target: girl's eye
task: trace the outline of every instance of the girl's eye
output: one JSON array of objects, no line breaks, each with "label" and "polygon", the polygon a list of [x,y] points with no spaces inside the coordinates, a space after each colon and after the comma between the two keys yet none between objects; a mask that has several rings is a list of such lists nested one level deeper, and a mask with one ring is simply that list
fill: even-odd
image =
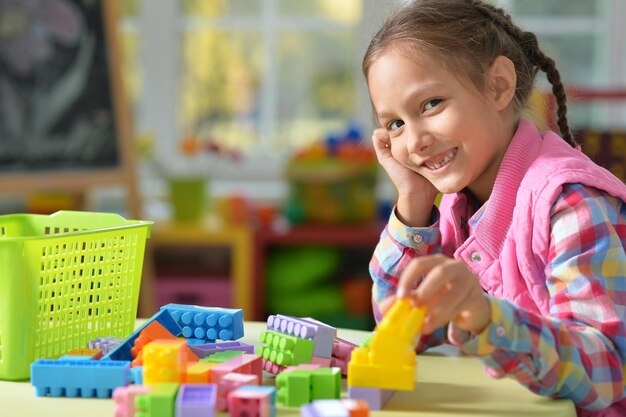
[{"label": "girl's eye", "polygon": [[404,122],[401,120],[396,120],[389,123],[388,128],[388,129],[393,131],[398,129],[404,125]]},{"label": "girl's eye", "polygon": [[440,99],[430,99],[432,100],[428,100],[424,105],[424,110],[427,111],[432,109],[442,102],[442,100]]}]

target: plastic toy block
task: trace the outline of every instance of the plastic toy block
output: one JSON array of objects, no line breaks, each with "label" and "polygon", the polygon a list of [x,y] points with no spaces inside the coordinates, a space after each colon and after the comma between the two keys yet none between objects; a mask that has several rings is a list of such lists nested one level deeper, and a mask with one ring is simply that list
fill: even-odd
[{"label": "plastic toy block", "polygon": [[415,382],[415,359],[413,358],[411,363],[398,364],[391,366],[387,364],[375,364],[370,362],[368,348],[359,347],[354,350],[352,356],[351,360],[348,365],[348,371],[347,382],[349,387],[366,387],[397,390],[402,390],[413,391]]},{"label": "plastic toy block", "polygon": [[136,367],[131,367],[129,376],[130,378],[130,382],[133,384],[142,385],[143,383],[143,366],[134,366]]},{"label": "plastic toy block", "polygon": [[247,417],[251,416],[262,417],[276,417],[276,391],[274,387],[268,386],[244,386],[233,391],[228,394],[228,405],[231,417]]},{"label": "plastic toy block", "polygon": [[297,407],[314,400],[323,399],[339,399],[341,394],[341,373],[339,368],[320,368],[313,370],[302,370],[304,369],[283,372],[276,377],[277,395],[277,401],[282,404],[293,407]]},{"label": "plastic toy block", "polygon": [[192,363],[188,363],[186,372],[184,378],[185,383],[190,384],[205,384],[213,382],[212,375],[210,371],[218,363],[200,362],[196,362]]},{"label": "plastic toy block", "polygon": [[105,336],[107,337],[102,337],[89,341],[88,346],[91,349],[100,349],[104,355],[108,355],[107,354],[114,349],[124,341],[124,339],[118,337],[112,336]]},{"label": "plastic toy block", "polygon": [[408,299],[399,299],[393,305],[376,328],[367,346],[358,347],[353,350],[348,365],[348,386],[357,387],[366,387],[397,390],[413,390],[415,382],[415,371],[416,365],[414,349],[414,342],[417,338],[421,329],[425,312],[423,308],[414,307]]},{"label": "plastic toy block", "polygon": [[369,410],[382,410],[394,394],[395,390],[386,390],[377,388],[357,387],[348,387],[348,398],[354,400],[364,400],[369,406]]},{"label": "plastic toy block", "polygon": [[70,361],[46,360],[38,360],[31,364],[31,382],[35,389],[37,396],[68,397],[109,398],[115,388],[128,385],[130,365],[129,361],[98,361],[92,360]]},{"label": "plastic toy block", "polygon": [[245,353],[243,351],[231,350],[227,350],[225,351],[221,351],[211,354],[200,359],[201,362],[218,363],[222,363],[241,355]]},{"label": "plastic toy block", "polygon": [[312,384],[311,371],[295,370],[296,371],[283,372],[278,375],[275,380],[275,384],[277,388],[277,403],[291,407],[299,407],[304,404],[311,402],[311,386]]},{"label": "plastic toy block", "polygon": [[216,402],[217,388],[215,384],[208,384],[204,385],[181,385],[178,394],[176,401],[176,417],[210,417],[214,416]]},{"label": "plastic toy block", "polygon": [[312,378],[311,395],[312,400],[325,399],[339,399],[341,394],[341,370],[338,368],[319,368],[319,369],[312,371],[311,378]]},{"label": "plastic toy block", "polygon": [[297,369],[304,370],[313,371],[320,368],[320,365],[316,364],[301,364],[299,365],[291,366],[284,369],[284,372],[288,372],[294,370],[299,370]]},{"label": "plastic toy block", "polygon": [[254,354],[254,345],[243,342],[237,341],[228,341],[230,342],[212,343],[208,343],[193,345],[189,344],[191,349],[200,359],[215,353],[232,350],[240,351],[245,353]]},{"label": "plastic toy block", "polygon": [[212,377],[212,381],[219,381],[224,376],[229,373],[238,373],[255,375],[259,384],[262,382],[262,359],[259,355],[242,354],[225,362],[218,364],[211,369]]},{"label": "plastic toy block", "polygon": [[143,349],[142,353],[144,364],[143,380],[146,385],[153,385],[157,383],[168,382],[182,382],[184,373],[186,369],[186,358],[187,348],[186,341],[175,339],[173,340],[156,340],[147,344]]},{"label": "plastic toy block", "polygon": [[181,335],[181,329],[168,311],[161,310],[150,318],[141,326],[137,329],[126,339],[103,357],[103,360],[125,360],[132,361],[134,357],[131,352],[135,341],[142,331],[153,322],[157,321],[171,333],[176,336]]},{"label": "plastic toy block", "polygon": [[139,353],[145,345],[154,340],[161,339],[176,339],[176,336],[169,331],[161,324],[157,321],[153,321],[145,327],[142,330],[134,341],[131,349],[131,353],[133,357],[137,357]]},{"label": "plastic toy block", "polygon": [[271,361],[263,359],[262,365],[264,370],[274,375],[277,375],[282,372],[287,368],[283,366],[281,366]]},{"label": "plastic toy block", "polygon": [[135,417],[135,397],[138,395],[145,395],[151,391],[152,387],[140,385],[128,385],[130,386],[116,388],[113,392],[112,397],[115,404],[115,408],[114,417]]},{"label": "plastic toy block", "polygon": [[346,399],[342,400],[332,399],[327,399],[323,400],[316,400],[309,404],[306,404],[301,407],[301,417],[368,417],[369,413],[369,407],[366,401],[360,400],[354,400]]},{"label": "plastic toy block", "polygon": [[95,360],[90,356],[80,356],[68,355],[64,355],[60,357],[56,360],[63,361],[72,361],[91,360]]},{"label": "plastic toy block", "polygon": [[228,411],[228,400],[227,402],[228,393],[246,385],[259,385],[259,381],[255,375],[236,373],[228,373],[219,380],[218,385],[216,408],[219,411]]},{"label": "plastic toy block", "polygon": [[73,349],[66,353],[64,356],[78,356],[89,357],[94,360],[97,360],[103,357],[103,353],[101,349],[95,348],[93,348],[88,349]]},{"label": "plastic toy block", "polygon": [[314,348],[313,355],[320,357],[330,357],[332,352],[332,344],[337,332],[335,328],[309,318],[303,319],[278,314],[269,316],[267,321],[268,329],[276,331],[304,339],[314,340]]},{"label": "plastic toy block", "polygon": [[175,383],[157,383],[148,394],[138,395],[135,398],[135,406],[136,410],[135,417],[175,417],[175,404],[176,398],[179,388],[179,384]]},{"label": "plastic toy block", "polygon": [[313,356],[311,360],[311,364],[315,364],[320,366],[321,367],[329,367],[331,366],[332,358],[323,357]]},{"label": "plastic toy block", "polygon": [[274,331],[269,330],[261,333],[261,341],[267,345],[259,347],[259,352],[264,358],[281,366],[286,366],[295,365],[303,363],[310,363],[313,356],[314,344],[313,340],[303,339],[299,338]]},{"label": "plastic toy block", "polygon": [[223,340],[236,340],[244,336],[243,325],[243,310],[212,307],[205,307],[176,304],[168,304],[160,308],[161,311],[168,311],[182,330],[182,335],[187,338],[205,339],[214,340],[218,339]]},{"label": "plastic toy block", "polygon": [[342,371],[342,375],[346,377],[347,373],[348,363],[350,360],[352,352],[358,346],[353,343],[340,338],[336,338],[333,346],[333,350],[331,359],[330,364],[331,367],[339,367]]},{"label": "plastic toy block", "polygon": [[215,340],[205,339],[190,338],[186,338],[187,342],[190,347],[192,346],[203,345],[213,343],[215,343]]}]

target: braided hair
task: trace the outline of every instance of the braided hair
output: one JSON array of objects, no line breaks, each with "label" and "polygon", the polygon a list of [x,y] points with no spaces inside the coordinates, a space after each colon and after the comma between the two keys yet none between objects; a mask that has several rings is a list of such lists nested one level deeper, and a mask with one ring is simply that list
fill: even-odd
[{"label": "braided hair", "polygon": [[444,64],[461,76],[466,77],[479,89],[485,89],[485,75],[492,62],[499,56],[506,56],[514,63],[517,79],[516,89],[513,103],[516,111],[521,112],[526,106],[534,85],[535,77],[539,71],[543,71],[552,86],[552,92],[556,99],[557,105],[558,126],[562,136],[573,148],[577,145],[570,130],[567,118],[567,100],[564,86],[554,61],[540,50],[536,34],[521,30],[503,10],[477,0],[414,0],[388,17],[382,27],[373,38],[365,54],[362,67],[366,78],[373,62],[390,47],[401,48],[409,53],[418,54],[430,52],[432,56],[438,56]]}]

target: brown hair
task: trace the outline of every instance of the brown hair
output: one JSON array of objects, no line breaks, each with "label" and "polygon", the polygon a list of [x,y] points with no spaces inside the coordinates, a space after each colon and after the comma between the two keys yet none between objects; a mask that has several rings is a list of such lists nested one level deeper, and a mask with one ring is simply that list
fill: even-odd
[{"label": "brown hair", "polygon": [[519,112],[525,108],[533,87],[536,75],[539,70],[545,72],[557,102],[558,125],[562,136],[571,146],[577,146],[569,127],[566,114],[567,108],[565,90],[554,61],[540,50],[536,35],[520,29],[503,10],[477,0],[413,0],[388,17],[382,27],[373,38],[364,56],[362,67],[366,77],[373,62],[389,47],[401,48],[415,54],[426,51],[439,58],[455,72],[467,78],[480,90],[484,89],[486,70],[497,57],[502,55],[508,58],[514,63],[517,79],[514,102],[515,110]]}]

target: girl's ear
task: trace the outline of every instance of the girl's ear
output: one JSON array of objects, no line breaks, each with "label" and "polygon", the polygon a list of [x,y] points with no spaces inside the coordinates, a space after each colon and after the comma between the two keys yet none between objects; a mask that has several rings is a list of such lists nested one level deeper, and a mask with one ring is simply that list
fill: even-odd
[{"label": "girl's ear", "polygon": [[488,73],[488,85],[496,106],[499,111],[505,109],[511,102],[515,96],[517,76],[516,75],[514,63],[508,58],[504,56],[498,56],[493,62],[489,68]]}]

